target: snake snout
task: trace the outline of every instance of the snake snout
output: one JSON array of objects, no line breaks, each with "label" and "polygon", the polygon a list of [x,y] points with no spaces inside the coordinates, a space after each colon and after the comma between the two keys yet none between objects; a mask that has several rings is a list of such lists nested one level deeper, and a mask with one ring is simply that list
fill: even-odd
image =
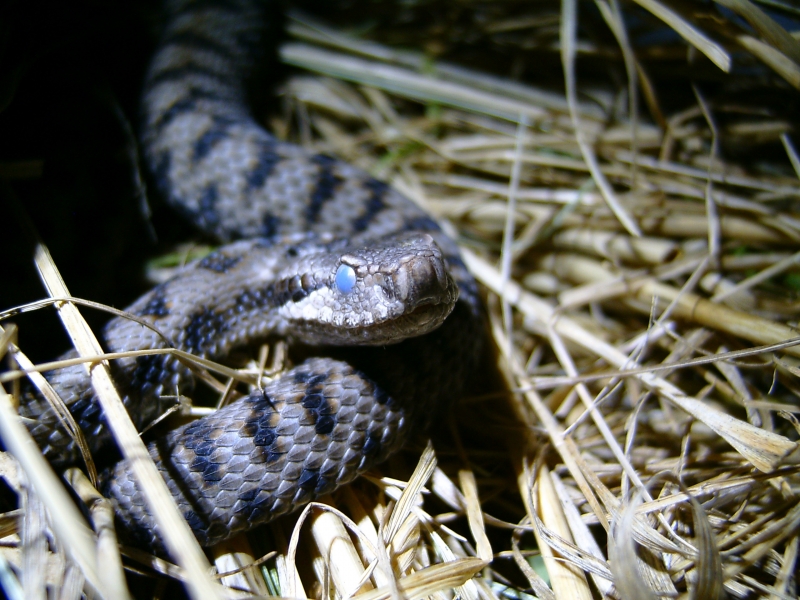
[{"label": "snake snout", "polygon": [[412,309],[424,304],[438,304],[450,302],[453,292],[453,284],[449,279],[446,273],[443,262],[440,256],[427,254],[410,258],[400,266],[392,276],[393,286],[396,298]]}]

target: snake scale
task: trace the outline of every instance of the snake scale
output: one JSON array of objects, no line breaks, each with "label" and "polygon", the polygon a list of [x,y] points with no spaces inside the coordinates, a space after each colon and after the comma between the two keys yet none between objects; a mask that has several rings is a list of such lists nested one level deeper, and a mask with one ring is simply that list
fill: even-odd
[{"label": "snake scale", "polygon": [[[275,336],[309,346],[308,357],[280,377],[206,417],[169,432],[149,445],[149,451],[200,544],[210,545],[290,511],[349,482],[399,448],[411,432],[424,430],[440,410],[461,394],[479,353],[482,326],[476,286],[460,258],[457,246],[420,207],[384,183],[341,161],[274,139],[250,114],[246,86],[258,66],[270,4],[248,0],[169,1],[164,30],[143,87],[141,149],[159,193],[202,230],[226,244],[144,295],[126,310],[153,327],[119,317],[109,322],[102,335],[108,352],[173,346],[209,359],[222,360],[233,348]],[[175,402],[163,396],[191,391],[195,380],[191,370],[170,355],[150,355],[113,361],[112,373],[136,426],[144,427]],[[124,460],[107,472],[103,490],[115,505],[119,523],[140,543],[159,548],[159,531]],[[110,435],[82,364],[54,372],[48,376],[96,451],[110,441]],[[57,466],[77,461],[77,448],[47,404],[31,390],[19,410],[46,455]]]}]

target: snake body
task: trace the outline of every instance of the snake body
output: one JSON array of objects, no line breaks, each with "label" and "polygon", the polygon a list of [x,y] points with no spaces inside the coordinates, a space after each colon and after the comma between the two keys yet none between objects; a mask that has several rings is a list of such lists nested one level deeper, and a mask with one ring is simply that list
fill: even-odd
[{"label": "snake body", "polygon": [[[202,545],[211,545],[286,512],[349,482],[399,448],[411,432],[425,429],[440,409],[459,396],[477,357],[482,326],[476,287],[461,259],[456,245],[422,209],[389,186],[347,164],[275,139],[251,116],[245,86],[257,66],[269,6],[248,0],[168,1],[166,25],[143,88],[142,152],[160,193],[205,232],[228,244],[182,270],[171,280],[154,288],[126,310],[151,325],[116,317],[104,328],[104,343],[109,352],[173,346],[216,361],[236,348],[274,335],[312,346],[311,357],[247,396],[150,444],[149,451],[193,531]],[[162,396],[190,391],[195,381],[192,371],[170,355],[149,355],[115,361],[111,369],[137,426],[145,426],[174,402]],[[128,465],[123,460],[106,475],[104,492],[113,502],[120,522],[138,542],[159,547],[159,532]],[[96,450],[111,438],[83,366],[77,365],[48,376]],[[58,465],[76,461],[77,449],[50,408],[32,391],[20,410],[47,457]]]}]

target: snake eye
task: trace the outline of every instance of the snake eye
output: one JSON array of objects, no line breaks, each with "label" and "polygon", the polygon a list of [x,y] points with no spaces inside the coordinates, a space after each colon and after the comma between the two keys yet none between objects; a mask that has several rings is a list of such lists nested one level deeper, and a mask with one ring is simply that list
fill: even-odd
[{"label": "snake eye", "polygon": [[340,264],[335,275],[335,284],[338,290],[343,293],[349,293],[355,285],[356,279],[356,274],[353,268],[344,264]]}]

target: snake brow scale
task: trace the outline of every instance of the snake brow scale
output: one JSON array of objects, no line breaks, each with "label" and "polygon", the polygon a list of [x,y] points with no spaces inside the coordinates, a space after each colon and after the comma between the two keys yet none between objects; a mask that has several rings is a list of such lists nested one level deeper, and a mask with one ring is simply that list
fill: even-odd
[{"label": "snake brow scale", "polygon": [[[200,229],[226,244],[136,300],[127,310],[154,327],[115,317],[103,330],[105,349],[116,352],[173,346],[209,359],[223,360],[232,349],[274,336],[309,345],[311,356],[261,388],[206,417],[173,430],[149,444],[149,451],[199,542],[208,546],[290,511],[349,482],[399,448],[412,432],[425,430],[436,414],[461,394],[479,353],[482,324],[476,286],[461,260],[457,246],[422,209],[388,185],[343,162],[275,139],[252,117],[245,90],[263,48],[270,3],[245,0],[168,1],[162,37],[150,65],[142,95],[141,148],[158,193]],[[192,391],[195,375],[170,355],[150,355],[113,361],[112,373],[134,422],[142,428],[163,413],[174,401],[164,396]],[[140,543],[159,548],[159,532],[128,465],[123,460],[105,474],[103,492],[113,501],[120,524]],[[80,365],[53,372],[47,377],[68,406],[95,451],[112,440],[84,369]],[[77,449],[46,402],[29,388],[20,410],[46,457],[58,466],[77,461]]]}]

